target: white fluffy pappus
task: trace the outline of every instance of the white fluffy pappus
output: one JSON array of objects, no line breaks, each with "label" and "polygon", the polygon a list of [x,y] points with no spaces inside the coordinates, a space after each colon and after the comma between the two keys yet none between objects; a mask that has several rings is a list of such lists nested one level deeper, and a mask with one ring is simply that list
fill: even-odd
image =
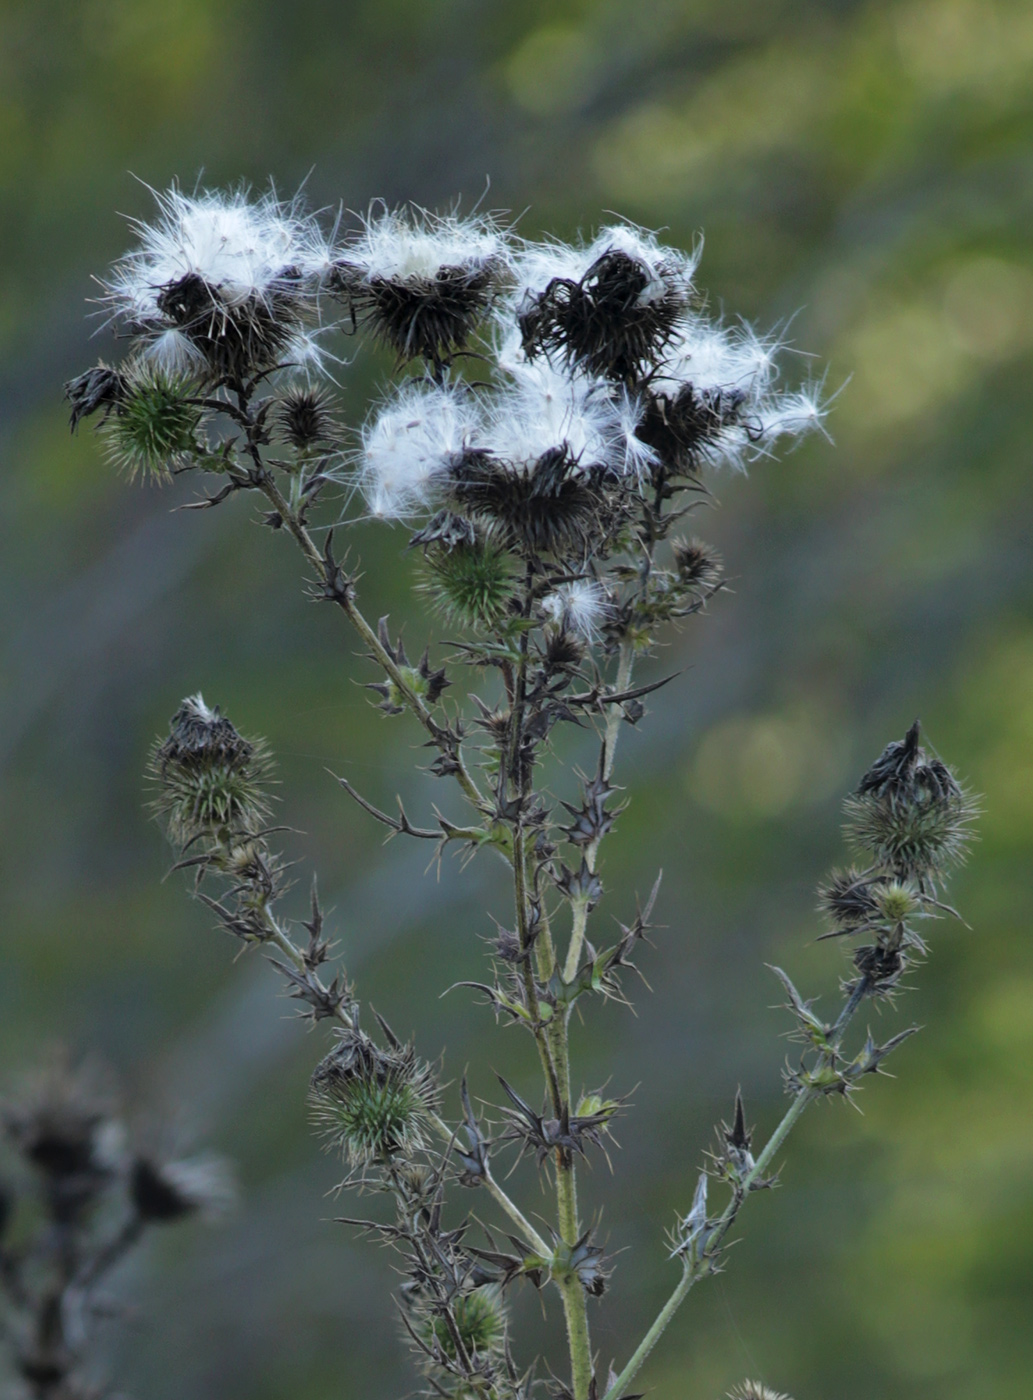
[{"label": "white fluffy pappus", "polygon": [[566,446],[571,457],[583,467],[604,466],[619,470],[623,457],[620,414],[611,397],[607,385],[588,376],[554,369],[544,356],[530,362],[511,362],[511,380],[492,396],[484,445],[497,458],[515,467],[529,470],[545,453]]},{"label": "white fluffy pappus", "polygon": [[453,463],[475,444],[480,424],[477,402],[463,384],[441,386],[423,382],[408,382],[371,417],[363,431],[359,485],[372,516],[397,521],[410,518],[431,503],[437,483]]},{"label": "white fluffy pappus", "polygon": [[746,324],[728,327],[702,316],[694,316],[677,331],[668,348],[657,379],[658,384],[691,382],[697,389],[708,391],[739,391],[755,402],[770,386],[777,372],[776,358],[780,347],[778,340],[761,338]]},{"label": "white fluffy pappus", "polygon": [[579,579],[558,586],[542,600],[541,607],[547,619],[556,626],[574,633],[587,643],[592,644],[598,640],[601,629],[612,611],[612,605],[604,587],[594,579]]},{"label": "white fluffy pappus", "polygon": [[492,263],[508,264],[510,256],[509,242],[503,230],[488,216],[439,215],[418,208],[395,210],[384,208],[380,212],[366,216],[362,233],[349,242],[339,258],[340,262],[357,270],[368,279],[400,282],[433,280],[444,268],[457,268],[473,271]]},{"label": "white fluffy pappus", "polygon": [[272,192],[252,200],[244,189],[227,193],[208,190],[189,196],[175,187],[155,194],[159,212],[153,221],[132,220],[140,244],[116,263],[105,285],[105,300],[114,317],[133,323],[164,323],[158,303],[162,290],[190,274],[200,277],[228,306],[241,305],[250,299],[265,300],[276,290],[317,280],[331,267],[330,245],[313,216],[302,213],[296,202],[281,203]]}]

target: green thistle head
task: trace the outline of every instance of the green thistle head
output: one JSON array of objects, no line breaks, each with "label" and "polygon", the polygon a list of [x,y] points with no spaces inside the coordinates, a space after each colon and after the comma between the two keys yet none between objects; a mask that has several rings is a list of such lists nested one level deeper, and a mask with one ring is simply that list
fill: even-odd
[{"label": "green thistle head", "polygon": [[964,861],[972,836],[971,825],[979,810],[971,797],[955,784],[951,790],[938,791],[923,786],[874,794],[856,794],[846,800],[847,836],[860,849],[871,852],[879,863],[891,870],[902,879],[936,879]]},{"label": "green thistle head", "polygon": [[[499,1354],[504,1349],[505,1335],[505,1316],[498,1288],[487,1286],[454,1298],[451,1304],[451,1315],[468,1359],[472,1361]],[[455,1335],[446,1317],[439,1314],[431,1314],[426,1317],[419,1331],[426,1342],[436,1345],[450,1362],[457,1359]]]},{"label": "green thistle head", "polygon": [[386,1051],[379,1048],[361,1030],[343,1032],[335,1049],[315,1068],[310,1087],[311,1116],[328,1149],[339,1151],[351,1166],[365,1166],[399,1157],[408,1158],[426,1146],[429,1115],[436,1109],[436,1089],[430,1066],[418,1059],[412,1047],[394,1041]]},{"label": "green thistle head", "polygon": [[512,578],[508,556],[488,541],[479,538],[449,544],[436,544],[426,550],[421,588],[452,624],[475,629],[491,629],[504,616],[512,593]]},{"label": "green thistle head", "polygon": [[264,787],[272,764],[262,740],[245,740],[217,708],[209,708],[200,694],[184,700],[171,722],[169,736],[153,750],[150,771],[159,788],[152,807],[164,822],[171,841],[180,849],[205,836],[223,843],[256,833],[269,815],[270,805]]},{"label": "green thistle head", "polygon": [[111,457],[132,479],[141,474],[165,481],[176,466],[203,450],[197,436],[202,411],[188,400],[194,386],[186,378],[147,364],[133,366],[125,377],[122,392],[114,412],[109,415],[102,427]]}]

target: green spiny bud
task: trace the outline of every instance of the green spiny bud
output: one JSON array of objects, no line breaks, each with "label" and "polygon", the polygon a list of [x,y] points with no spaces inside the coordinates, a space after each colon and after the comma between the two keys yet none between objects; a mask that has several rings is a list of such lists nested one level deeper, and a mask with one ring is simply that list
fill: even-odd
[{"label": "green spiny bud", "polygon": [[504,616],[512,593],[512,578],[507,554],[486,541],[477,539],[472,542],[463,540],[449,547],[439,544],[427,549],[424,562],[425,573],[421,588],[435,603],[452,624],[472,628],[491,628]]},{"label": "green spiny bud", "polygon": [[425,1146],[427,1121],[436,1107],[436,1088],[430,1067],[417,1057],[412,1047],[395,1042],[386,1050],[381,1050],[362,1031],[344,1031],[335,1049],[318,1064],[310,1084],[310,1104],[314,1123],[329,1148],[339,1151],[352,1166],[364,1166],[401,1156],[408,1157]]},{"label": "green spiny bud", "polygon": [[[501,1297],[497,1288],[486,1286],[456,1297],[450,1303],[450,1313],[467,1357],[471,1362],[502,1353],[505,1341],[505,1318]],[[450,1362],[458,1359],[455,1334],[446,1317],[440,1313],[427,1316],[418,1333],[429,1343],[435,1344]]]},{"label": "green spiny bud", "polygon": [[218,709],[208,707],[200,694],[185,699],[171,721],[169,736],[154,749],[149,770],[159,787],[153,805],[155,813],[164,820],[171,842],[181,848],[206,835],[224,844],[229,842],[233,851],[251,849],[246,837],[255,834],[269,813],[269,801],[263,786],[268,777],[270,762],[264,742],[244,739]]},{"label": "green spiny bud", "polygon": [[132,477],[142,473],[159,480],[167,479],[176,467],[204,449],[196,437],[201,419],[201,410],[190,401],[191,383],[184,378],[147,364],[138,364],[125,375],[117,405],[102,426],[112,459]]}]

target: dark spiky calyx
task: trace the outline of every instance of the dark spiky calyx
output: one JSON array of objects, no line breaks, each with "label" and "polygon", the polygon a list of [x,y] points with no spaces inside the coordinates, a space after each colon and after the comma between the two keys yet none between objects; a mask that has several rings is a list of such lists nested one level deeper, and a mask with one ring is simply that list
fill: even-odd
[{"label": "dark spiky calyx", "polygon": [[672,394],[662,392],[645,394],[643,418],[636,433],[656,453],[659,464],[653,476],[697,476],[710,459],[722,436],[732,427],[744,427],[749,435],[752,431],[746,420],[746,395],[739,389],[698,389],[689,382]]},{"label": "dark spiky calyx", "polygon": [[467,454],[450,472],[445,489],[456,509],[483,523],[502,546],[528,554],[544,554],[579,558],[597,549],[612,531],[618,504],[599,471],[583,470],[563,445],[544,454],[528,471],[501,462],[482,452]]},{"label": "dark spiky calyx", "polygon": [[169,325],[186,337],[216,378],[247,379],[257,371],[273,368],[302,324],[305,301],[300,274],[288,267],[263,295],[252,294],[240,300],[227,300],[218,288],[193,271],[161,287],[155,303]]},{"label": "dark spiky calyx", "polygon": [[432,276],[394,277],[368,276],[362,269],[344,260],[336,267],[331,286],[346,299],[355,317],[377,333],[404,362],[420,357],[432,364],[444,364],[465,348],[488,307],[505,264],[499,259],[485,259],[463,266],[443,266]]},{"label": "dark spiky calyx", "polygon": [[326,389],[297,384],[289,388],[279,397],[273,408],[271,416],[274,427],[281,436],[298,450],[306,450],[317,446],[328,447],[335,445],[341,437],[341,425],[334,413],[332,397]]}]

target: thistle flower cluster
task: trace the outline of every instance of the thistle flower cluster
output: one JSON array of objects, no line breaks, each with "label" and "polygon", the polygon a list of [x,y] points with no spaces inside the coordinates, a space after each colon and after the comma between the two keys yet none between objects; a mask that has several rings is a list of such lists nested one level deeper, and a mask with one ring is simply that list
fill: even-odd
[{"label": "thistle flower cluster", "polygon": [[[225,1213],[233,1201],[232,1179],[224,1161],[211,1156],[186,1157],[163,1150],[160,1141],[129,1131],[119,1116],[109,1080],[94,1064],[73,1062],[65,1053],[57,1053],[0,1104],[0,1129],[3,1153],[0,1180],[0,1333],[27,1393],[42,1400],[86,1400],[98,1393],[89,1374],[90,1344],[100,1310],[97,1291],[147,1229],[195,1217],[215,1218]],[[102,1312],[112,1314],[109,1301]]]},{"label": "thistle flower cluster", "polygon": [[[183,702],[152,759],[156,809],[197,892],[225,930],[270,958],[310,1021],[334,1021],[335,1039],[308,1087],[314,1127],[348,1172],[342,1182],[390,1199],[389,1212],[351,1222],[400,1254],[403,1331],[434,1397],[525,1400],[537,1382],[514,1358],[505,1310],[510,1289],[522,1283],[559,1297],[567,1333],[570,1373],[552,1388],[563,1400],[631,1400],[626,1391],[689,1289],[721,1266],[724,1240],[751,1194],[773,1183],[780,1146],[802,1110],[819,1096],[850,1093],[910,1031],[849,1053],[844,1033],[865,1000],[888,995],[921,945],[916,925],[942,911],[940,885],[964,847],[973,808],[952,774],[920,749],[917,728],[878,760],[849,801],[853,835],[870,864],[834,877],[821,896],[836,933],[861,937],[839,1015],[827,1023],[780,972],[806,1055],[786,1076],[792,1106],[761,1147],[738,1098],[670,1239],[682,1275],[671,1298],[621,1372],[597,1373],[589,1313],[614,1274],[604,1243],[582,1218],[576,1177],[585,1158],[608,1155],[627,1093],[576,1092],[570,1052],[574,1015],[599,998],[628,1003],[659,893],[599,936],[591,919],[607,895],[599,855],[624,810],[613,769],[622,725],[643,722],[648,698],[666,681],[633,676],[671,628],[702,612],[723,586],[721,558],[684,529],[685,517],[708,499],[707,472],[769,455],[777,444],[822,426],[820,390],[779,386],[779,339],[709,317],[696,281],[698,259],[621,222],[575,244],[524,241],[497,219],[374,207],[353,234],[324,235],[296,205],[172,192],[106,282],[108,311],[130,346],[121,366],[98,366],[69,384],[73,427],[91,414],[125,464],[160,477],[194,468],[216,475],[218,487],[195,504],[213,508],[240,491],[255,492],[271,530],[294,539],[311,573],[311,595],[344,615],[376,669],[369,686],[386,722],[422,726],[430,755],[427,777],[453,791],[462,812],[435,803],[426,825],[378,808],[342,778],[341,789],[390,835],[502,859],[512,876],[513,910],[495,922],[486,974],[459,983],[530,1040],[542,1073],[539,1092],[499,1076],[477,1104],[464,1077],[457,1093],[379,1016],[375,1035],[360,1028],[357,996],[333,955],[315,885],[308,915],[297,927],[280,909],[287,890],[283,862],[270,845],[267,753],[198,696]],[[406,524],[416,599],[446,619],[453,639],[412,663],[385,616],[373,627],[358,604],[358,578],[335,548],[342,531],[370,518]],[[351,433],[321,375],[318,334],[362,331],[397,357],[399,379]],[[597,748],[572,791],[539,779],[564,728]],[[549,1190],[555,1204],[539,1228],[499,1181],[505,1160]],[[775,1393],[748,1381],[740,1400],[771,1400]],[[478,1224],[453,1201],[478,1191]]]}]

